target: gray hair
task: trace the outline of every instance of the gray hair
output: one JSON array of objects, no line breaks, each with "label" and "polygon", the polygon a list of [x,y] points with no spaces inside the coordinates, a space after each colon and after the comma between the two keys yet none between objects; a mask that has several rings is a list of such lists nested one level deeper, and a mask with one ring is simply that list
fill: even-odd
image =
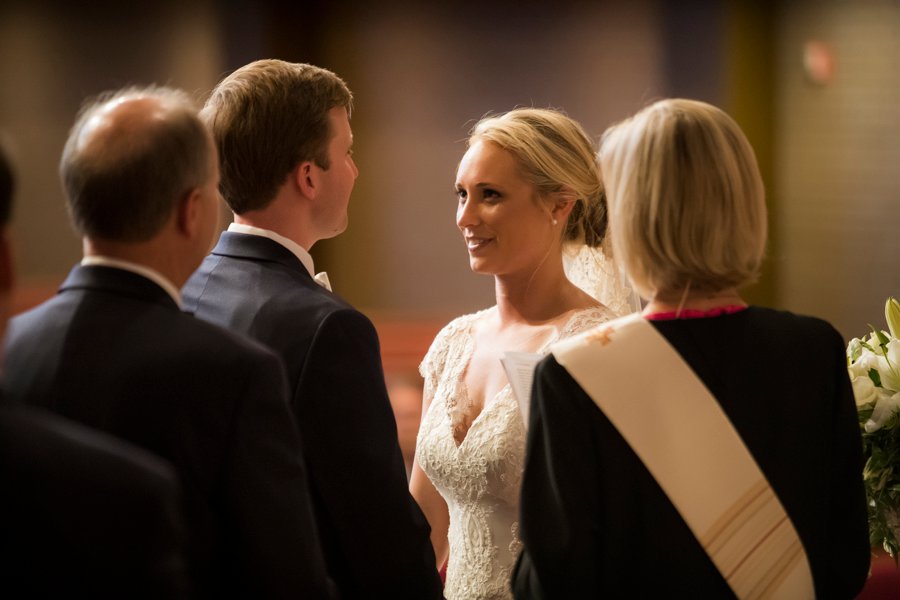
[{"label": "gray hair", "polygon": [[71,130],[60,161],[60,174],[67,197],[69,211],[75,227],[82,235],[92,238],[124,242],[146,241],[158,233],[181,199],[192,190],[202,186],[211,175],[213,146],[208,131],[198,116],[198,110],[192,99],[183,91],[165,87],[152,86],[140,88],[133,87],[106,93],[86,102]]}]

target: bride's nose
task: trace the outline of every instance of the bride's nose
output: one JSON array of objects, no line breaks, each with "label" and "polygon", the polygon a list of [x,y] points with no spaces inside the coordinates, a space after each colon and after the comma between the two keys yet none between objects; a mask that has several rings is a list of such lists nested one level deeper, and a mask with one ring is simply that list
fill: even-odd
[{"label": "bride's nose", "polygon": [[469,198],[464,201],[460,201],[457,210],[456,221],[458,228],[462,230],[480,223],[480,219],[477,213],[477,209],[475,205]]}]

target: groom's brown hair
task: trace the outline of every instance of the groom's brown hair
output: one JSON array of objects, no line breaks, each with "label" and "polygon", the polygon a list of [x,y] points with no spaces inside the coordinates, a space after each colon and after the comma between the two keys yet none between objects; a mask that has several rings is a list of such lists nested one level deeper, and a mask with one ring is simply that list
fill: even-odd
[{"label": "groom's brown hair", "polygon": [[344,107],[350,113],[352,106],[352,94],[342,79],[330,71],[312,65],[269,59],[253,62],[235,71],[216,86],[201,113],[211,131],[219,151],[221,178],[220,191],[231,209],[237,214],[265,208],[274,198],[278,189],[300,162],[311,161],[324,169],[329,168],[328,145],[333,135],[328,118],[330,109]]}]

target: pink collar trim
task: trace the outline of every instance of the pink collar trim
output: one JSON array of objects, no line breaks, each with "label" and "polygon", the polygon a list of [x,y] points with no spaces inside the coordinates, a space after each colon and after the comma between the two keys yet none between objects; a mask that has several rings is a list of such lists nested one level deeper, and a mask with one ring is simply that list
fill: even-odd
[{"label": "pink collar trim", "polygon": [[679,314],[675,311],[658,312],[644,315],[644,318],[648,320],[666,320],[703,318],[716,317],[725,314],[733,314],[747,309],[748,307],[744,305],[726,305],[706,310],[684,309]]}]

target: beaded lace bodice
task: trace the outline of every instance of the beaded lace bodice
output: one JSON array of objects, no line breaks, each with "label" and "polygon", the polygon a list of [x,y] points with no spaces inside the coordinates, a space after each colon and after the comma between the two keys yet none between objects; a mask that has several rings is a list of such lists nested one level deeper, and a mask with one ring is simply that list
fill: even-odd
[{"label": "beaded lace bodice", "polygon": [[[453,436],[453,416],[457,407],[465,404],[467,391],[463,376],[474,352],[473,325],[493,308],[457,318],[446,326],[435,339],[420,367],[425,383],[424,393],[431,403],[421,422],[416,449],[416,460],[448,505],[450,517],[449,532],[449,560],[444,594],[448,600],[512,599],[509,582],[512,568],[521,548],[518,532],[519,495],[525,455],[525,426],[517,403],[508,384],[486,403],[459,446]],[[544,354],[552,343],[590,328],[615,317],[608,309],[597,307],[574,312],[566,323],[540,350]]]}]

